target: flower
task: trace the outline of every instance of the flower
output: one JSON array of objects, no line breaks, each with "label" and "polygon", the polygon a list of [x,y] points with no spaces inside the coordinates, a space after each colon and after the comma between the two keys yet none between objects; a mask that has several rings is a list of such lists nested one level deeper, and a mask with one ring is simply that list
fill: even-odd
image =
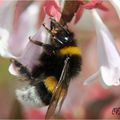
[{"label": "flower", "polygon": [[3,57],[12,57],[12,55],[9,51],[8,45],[9,33],[6,29],[2,28],[0,28],[0,55]]},{"label": "flower", "polygon": [[[33,33],[34,31],[35,22],[37,21],[33,20],[29,20],[29,17],[34,17],[34,19],[36,15],[38,10],[36,9],[34,9],[34,12],[31,12],[31,8],[32,9],[36,7],[37,9],[37,6],[35,5],[31,5],[30,7],[21,14],[19,21],[18,29],[15,29],[15,31],[12,31],[12,32],[16,32],[14,33],[13,33],[8,36],[7,33],[3,32],[5,33],[4,37],[3,35],[1,35],[5,38],[5,35],[6,35],[7,39],[4,40],[4,39],[1,39],[1,49],[5,48],[6,48],[6,51],[4,52],[8,52],[14,56],[19,57],[21,54],[23,50],[27,44],[29,40],[27,39],[30,33]],[[0,54],[2,54],[2,50],[0,52]],[[3,56],[6,57],[11,57],[9,56]],[[24,29],[23,26],[26,26]],[[10,34],[11,32],[10,30]]]},{"label": "flower", "polygon": [[88,9],[99,8],[97,9],[106,10],[104,11],[108,10],[107,7],[106,8],[103,4],[103,1],[101,0],[78,0],[79,6],[78,10],[77,10],[75,19],[75,23],[77,23],[81,17],[83,13],[84,9]]},{"label": "flower", "polygon": [[[20,56],[16,59],[25,66],[28,66],[26,67],[30,70],[37,64],[39,64],[39,57],[42,51],[42,47],[37,46],[29,41],[21,55],[22,56]],[[47,32],[43,26],[41,26],[37,33],[31,38],[34,40],[41,41],[45,42],[47,40],[49,36]],[[12,63],[9,68],[9,72],[14,75],[17,75],[15,74],[14,74],[16,70],[14,65]],[[48,16],[46,16],[45,20],[47,19],[48,21]]]},{"label": "flower", "polygon": [[[11,50],[12,54],[15,54],[13,55],[18,57],[21,56],[21,55],[24,51],[29,41],[28,36],[29,38],[30,33],[31,35],[34,34],[36,31],[35,26],[37,21],[37,17],[39,9],[39,6],[36,4],[34,3],[30,5],[20,16],[18,22],[17,29],[14,30],[9,39],[10,43],[9,43]],[[34,18],[35,19],[30,19],[30,18]]]},{"label": "flower", "polygon": [[98,53],[100,66],[98,71],[87,79],[84,83],[85,84],[87,84],[93,80],[95,80],[98,76],[101,77],[101,80],[104,85],[109,86],[113,86],[113,85],[115,86],[120,85],[120,57],[115,45],[114,42],[113,38],[111,34],[100,18],[96,11],[97,10],[92,10],[93,18],[94,18],[94,22],[96,27],[97,37],[97,41]]},{"label": "flower", "polygon": [[42,8],[40,12],[39,19],[40,19],[40,23],[42,23],[47,13],[47,15],[53,17],[54,15],[54,18],[58,21],[59,21],[61,16],[60,5],[58,1],[59,0],[54,0],[48,1],[50,0],[45,0],[43,4]]},{"label": "flower", "polygon": [[[30,5],[21,13],[17,22],[17,27],[15,26],[13,30],[13,34],[10,35],[9,38],[8,38],[4,40],[2,38],[1,43],[1,48],[0,55],[10,58],[14,58],[24,65],[24,66],[28,66],[27,67],[30,71],[34,65],[38,64],[39,60],[39,56],[41,53],[42,48],[33,44],[34,43],[29,42],[28,36],[35,34],[31,39],[44,42],[49,39],[48,38],[49,36],[47,32],[43,26],[41,26],[36,34],[35,33],[37,30],[36,25],[37,21],[38,23],[37,18],[39,14],[39,11],[41,11],[41,20],[43,20],[47,27],[49,27],[50,20],[48,16],[53,16],[57,19],[55,20],[59,20],[61,15],[59,6],[59,2],[57,0],[51,1],[45,0],[43,3],[42,7],[37,3],[35,2]],[[15,65],[13,64],[11,64],[9,68],[9,72],[14,75],[18,75],[17,69]],[[30,18],[34,18],[35,19],[30,19]],[[4,50],[4,54],[3,52]]]},{"label": "flower", "polygon": [[[20,15],[18,23],[18,27],[11,36],[6,35],[9,33],[5,32],[4,31],[4,35],[1,31],[3,37],[0,42],[0,55],[4,56],[2,57],[15,58],[23,63],[27,64],[31,64],[32,66],[32,63],[29,63],[31,61],[32,62],[31,59],[29,60],[31,54],[31,58],[37,58],[32,55],[33,52],[33,55],[35,51],[34,51],[36,48],[39,53],[40,48],[36,47],[35,45],[30,45],[28,37],[33,34],[34,34],[36,30],[35,27],[37,21],[36,21],[38,13],[39,7],[37,4],[32,4]],[[36,40],[37,38],[38,42],[41,38],[40,36],[41,35],[42,36],[43,38],[43,31],[44,33],[45,29],[42,26],[40,30],[34,36]],[[14,75],[18,75],[17,70],[16,72],[16,68],[12,63],[9,68],[9,72]],[[30,19],[28,18],[36,18],[34,19],[28,20]],[[26,56],[25,58],[26,54],[28,54],[27,58]],[[38,34],[39,34],[41,34],[40,35],[38,37]],[[28,53],[25,52],[29,51]],[[36,63],[36,60],[32,60],[35,61]],[[42,34],[38,33],[40,32]],[[43,41],[44,39],[44,38],[42,39]],[[36,55],[37,57],[37,52]],[[31,46],[31,48],[29,47]],[[31,53],[29,53],[30,51]],[[32,52],[31,51],[32,49]]]},{"label": "flower", "polygon": [[120,0],[109,0],[109,1],[114,7],[120,19]]}]

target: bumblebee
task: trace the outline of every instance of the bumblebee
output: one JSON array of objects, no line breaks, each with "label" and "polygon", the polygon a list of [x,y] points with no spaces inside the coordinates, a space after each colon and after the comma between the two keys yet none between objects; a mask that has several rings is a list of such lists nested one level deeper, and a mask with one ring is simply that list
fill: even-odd
[{"label": "bumblebee", "polygon": [[[29,105],[43,106],[47,105],[49,106],[46,114],[46,118],[51,118],[49,117],[53,116],[56,111],[57,106],[58,106],[58,110],[60,110],[67,93],[70,81],[77,75],[78,75],[81,69],[81,61],[82,63],[81,56],[81,51],[79,47],[77,46],[76,41],[74,38],[74,34],[65,26],[63,26],[51,17],[51,29],[48,29],[44,24],[45,29],[50,33],[50,43],[48,44],[43,43],[39,41],[31,40],[33,39],[29,38],[32,43],[41,47],[43,47],[43,53],[40,55],[39,60],[41,64],[40,64],[36,66],[32,69],[32,72],[29,72],[29,70],[19,62],[17,60],[13,60],[14,65],[19,68],[19,71],[22,76],[29,80],[29,86],[28,86],[21,90],[17,90],[16,93],[18,97],[18,99],[24,104]],[[59,107],[58,105],[59,102]]]}]

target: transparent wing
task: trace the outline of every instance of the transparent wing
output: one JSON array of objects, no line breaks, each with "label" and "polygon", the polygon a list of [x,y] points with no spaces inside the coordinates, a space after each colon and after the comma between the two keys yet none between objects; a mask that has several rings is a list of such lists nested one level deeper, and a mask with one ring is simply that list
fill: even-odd
[{"label": "transparent wing", "polygon": [[69,64],[69,59],[71,58],[67,57],[64,62],[64,66],[62,72],[58,83],[56,87],[53,95],[49,106],[47,111],[46,116],[45,118],[48,119],[50,119],[54,114],[56,110],[56,108],[58,104],[58,102],[60,102],[58,110],[60,111],[62,105],[65,98],[66,97],[69,83],[68,76],[67,78],[68,74]]}]

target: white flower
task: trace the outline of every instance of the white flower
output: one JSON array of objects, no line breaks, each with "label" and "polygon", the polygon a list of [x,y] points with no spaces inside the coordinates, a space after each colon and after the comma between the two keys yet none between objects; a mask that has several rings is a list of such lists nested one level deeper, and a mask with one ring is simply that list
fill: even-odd
[{"label": "white flower", "polygon": [[109,0],[110,2],[114,7],[120,19],[120,0]]},{"label": "white flower", "polygon": [[[35,26],[36,20],[37,13],[38,15],[38,10],[39,10],[38,6],[34,4],[30,5],[21,15],[19,21],[18,29],[17,29],[14,31],[12,31],[12,36],[11,34],[10,36],[8,31],[4,29],[4,31],[1,27],[0,31],[1,39],[0,44],[1,42],[0,50],[1,48],[0,53],[0,55],[4,56],[2,57],[11,57],[10,55],[18,57],[22,54],[22,52],[25,48],[29,40],[28,38],[30,34],[34,34],[32,33],[36,31],[34,30]],[[8,54],[4,54],[6,53],[4,52],[9,53],[8,56],[6,55]],[[31,12],[31,10],[32,8],[34,12]],[[31,18],[35,18],[35,19],[29,19]],[[3,25],[1,26],[6,26],[4,25]],[[7,15],[6,17],[8,17]],[[3,21],[2,22],[3,24]]]},{"label": "white flower", "polygon": [[[28,37],[30,36],[28,35],[33,35],[36,31],[35,27],[37,20],[37,18],[39,10],[39,6],[34,3],[32,4],[21,14],[18,22],[18,26],[17,29],[14,30],[12,35],[10,36],[9,41],[10,41],[9,44],[10,49],[12,54],[15,54],[13,55],[18,57],[21,56],[21,55],[26,47],[29,41]],[[33,13],[31,10],[31,9],[34,11]],[[30,19],[33,18],[35,19]]]},{"label": "white flower", "polygon": [[[35,29],[36,27],[37,19],[39,12],[39,6],[37,3],[33,3],[21,14],[19,18],[18,25],[17,29],[10,35],[9,36],[9,32],[6,29],[0,28],[0,55],[3,57],[11,58],[15,58],[17,60],[29,69],[31,70],[33,66],[37,64],[39,60],[39,57],[41,53],[42,48],[38,46],[35,45],[29,41],[29,36],[33,36],[32,39],[34,40],[41,41],[45,42],[47,39],[49,37],[47,32],[43,26],[41,26],[39,30]],[[12,63],[9,67],[9,72],[14,75],[19,75],[19,74],[15,65],[13,64]],[[46,21],[48,20],[48,16],[46,16],[44,21],[47,27]],[[34,33],[37,31],[38,31],[36,34]]]},{"label": "white flower", "polygon": [[0,6],[0,54],[2,57],[6,57],[8,58],[13,57],[13,56],[10,51],[9,43],[9,39],[10,35],[13,17],[14,7],[15,9],[15,3],[17,2],[12,3],[14,2],[4,1],[2,6]]},{"label": "white flower", "polygon": [[100,76],[102,78],[100,78],[103,84],[104,82],[104,85],[109,86],[113,86],[120,85],[120,57],[115,45],[114,42],[113,38],[111,34],[100,18],[99,15],[98,15],[96,10],[92,10],[92,14],[94,19],[95,27],[96,25],[97,39],[97,44],[99,60],[100,66],[98,71],[87,79],[84,83],[85,84],[87,84],[93,80],[94,80],[98,77]]},{"label": "white flower", "polygon": [[[58,1],[53,1],[53,3],[49,5],[49,1],[45,1],[45,4],[35,1],[28,6],[19,15],[16,22],[15,21],[13,22],[17,23],[13,30],[8,32],[10,33],[9,38],[3,41],[2,39],[1,42],[1,46],[0,55],[4,56],[2,57],[14,58],[23,65],[27,67],[30,72],[36,64],[39,64],[39,58],[42,52],[42,47],[36,45],[29,41],[29,37],[32,36],[32,39],[36,41],[40,41],[45,42],[43,43],[49,42],[49,34],[43,26],[42,25],[39,29],[39,31],[37,27],[38,23],[45,23],[45,24],[49,29],[50,25],[50,21],[49,16],[53,16],[57,19],[60,18],[61,14],[59,10],[60,9],[58,4]],[[16,68],[15,64],[11,64],[9,67],[9,72],[14,75],[19,75],[17,67]],[[4,13],[8,13],[10,12],[3,9],[3,12],[0,12],[1,14]],[[9,17],[13,17],[11,20],[16,20],[14,17],[16,14],[12,16]],[[2,18],[2,23],[4,23],[4,21]],[[55,13],[55,9],[58,12],[56,13]],[[16,8],[16,13],[17,13],[18,8],[17,10]],[[5,17],[6,17],[9,15],[7,14]],[[14,11],[15,14],[15,9],[12,12]],[[41,13],[41,17],[40,19],[40,15]],[[63,4],[64,2],[60,3]],[[55,17],[55,14],[57,15]],[[45,5],[44,7],[42,6]],[[44,11],[43,13],[41,12]],[[8,31],[8,26],[7,29]],[[34,33],[37,32],[36,34]],[[45,8],[47,9],[44,9]]]},{"label": "white flower", "polygon": [[9,33],[6,29],[2,28],[0,28],[0,55],[3,57],[12,57],[12,55],[9,51],[8,45]]}]

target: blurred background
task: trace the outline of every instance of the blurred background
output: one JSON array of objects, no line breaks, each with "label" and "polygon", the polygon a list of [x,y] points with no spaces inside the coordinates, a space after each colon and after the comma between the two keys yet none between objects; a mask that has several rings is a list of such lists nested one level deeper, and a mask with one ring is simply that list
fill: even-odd
[{"label": "blurred background", "polygon": [[[70,118],[73,119],[77,118],[86,119],[104,119],[113,118],[120,119],[120,110],[118,115],[113,115],[112,112],[113,108],[120,107],[120,101],[119,103],[120,97],[120,86],[115,87],[105,88],[100,84],[99,80],[94,81],[94,82],[87,86],[82,85],[85,79],[86,79],[98,69],[98,62],[96,48],[96,35],[91,15],[90,16],[90,11],[86,10],[85,11],[81,19],[75,26],[71,28],[74,33],[78,43],[82,50],[82,60],[83,58],[82,70],[80,74],[76,79],[71,82],[69,89],[68,94],[60,114],[55,116],[57,118],[66,119]],[[28,106],[22,106],[17,100],[15,95],[15,91],[21,84],[17,77],[12,76],[8,71],[8,66],[9,68],[10,63],[9,59],[4,58],[0,56],[0,119],[18,119],[35,119],[44,118],[45,113],[46,111],[46,107],[42,108],[32,108]],[[33,4],[37,4],[41,8],[44,1],[35,0],[23,1],[8,1],[0,0],[0,27],[3,27],[9,30],[11,34],[14,34],[16,29],[20,26],[22,31],[26,27],[25,24],[21,24],[20,20],[22,21],[21,17],[29,7]],[[106,12],[99,12],[104,22],[110,30],[114,38],[118,48],[120,51],[120,21],[113,7],[107,1],[105,4],[110,9]],[[30,36],[34,34],[36,30],[37,31],[41,24],[39,18],[39,10],[37,14],[37,24],[31,26],[32,32],[28,35]],[[31,7],[30,11],[34,11],[36,9],[33,7]],[[33,17],[28,19],[23,19],[32,21]]]}]

